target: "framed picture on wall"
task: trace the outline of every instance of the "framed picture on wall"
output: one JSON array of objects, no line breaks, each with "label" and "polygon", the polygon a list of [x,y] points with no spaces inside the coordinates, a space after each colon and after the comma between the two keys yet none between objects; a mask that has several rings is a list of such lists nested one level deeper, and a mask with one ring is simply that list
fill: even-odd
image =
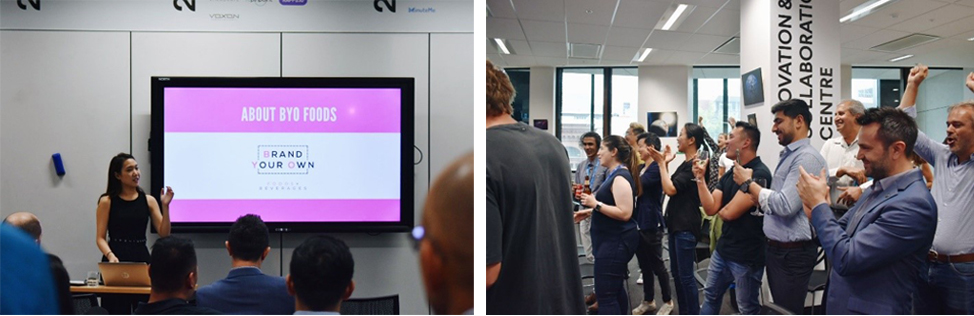
[{"label": "framed picture on wall", "polygon": [[764,102],[762,73],[761,75],[761,68],[758,68],[742,75],[742,85],[744,105],[751,105]]},{"label": "framed picture on wall", "polygon": [[647,130],[656,134],[660,137],[676,137],[678,133],[677,131],[678,117],[677,112],[647,112],[647,121],[648,123]]},{"label": "framed picture on wall", "polygon": [[542,130],[548,130],[548,120],[546,119],[536,119],[532,121],[534,126],[535,127]]},{"label": "framed picture on wall", "polygon": [[751,125],[755,127],[759,128],[757,124],[757,120],[755,112],[750,114],[748,114],[747,118],[747,122]]}]

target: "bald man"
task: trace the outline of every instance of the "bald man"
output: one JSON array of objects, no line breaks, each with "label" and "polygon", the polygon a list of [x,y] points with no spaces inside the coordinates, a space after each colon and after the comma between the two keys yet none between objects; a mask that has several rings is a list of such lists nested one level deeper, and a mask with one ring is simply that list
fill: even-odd
[{"label": "bald man", "polygon": [[473,167],[473,153],[471,152],[454,161],[436,180],[430,190],[425,204],[422,225],[414,230],[414,237],[420,239],[419,249],[422,274],[429,302],[436,314],[473,314]]},{"label": "bald man", "polygon": [[38,218],[34,214],[27,212],[17,212],[7,216],[3,221],[22,230],[32,237],[38,245],[40,244],[42,229]]}]

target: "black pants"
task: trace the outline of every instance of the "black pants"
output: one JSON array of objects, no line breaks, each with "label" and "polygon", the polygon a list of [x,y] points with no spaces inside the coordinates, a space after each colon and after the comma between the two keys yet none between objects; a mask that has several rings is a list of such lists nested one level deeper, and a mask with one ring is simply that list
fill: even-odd
[{"label": "black pants", "polygon": [[654,302],[655,291],[654,282],[654,275],[658,278],[663,302],[668,302],[672,301],[671,292],[669,284],[670,277],[662,259],[662,242],[663,232],[658,230],[639,230],[640,238],[636,254],[640,269],[643,271],[643,275],[644,301]]},{"label": "black pants", "polygon": [[803,247],[788,249],[768,246],[766,254],[766,269],[769,285],[775,304],[780,306],[796,314],[803,314],[804,304],[807,293],[808,284],[814,267],[816,263],[816,246],[811,242],[807,242]]}]

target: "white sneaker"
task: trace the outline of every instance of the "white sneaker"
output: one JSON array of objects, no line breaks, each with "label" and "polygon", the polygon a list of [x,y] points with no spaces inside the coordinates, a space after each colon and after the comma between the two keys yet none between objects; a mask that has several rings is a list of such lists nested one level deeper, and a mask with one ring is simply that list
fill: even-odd
[{"label": "white sneaker", "polygon": [[632,315],[643,315],[647,313],[648,312],[655,311],[657,308],[655,301],[652,302],[644,301],[636,308],[632,310]]},{"label": "white sneaker", "polygon": [[673,309],[674,307],[673,303],[672,302],[665,303],[660,307],[658,313],[657,311],[657,315],[669,315]]},{"label": "white sneaker", "polygon": [[642,273],[640,273],[640,275],[636,282],[638,285],[642,285],[644,282]]}]

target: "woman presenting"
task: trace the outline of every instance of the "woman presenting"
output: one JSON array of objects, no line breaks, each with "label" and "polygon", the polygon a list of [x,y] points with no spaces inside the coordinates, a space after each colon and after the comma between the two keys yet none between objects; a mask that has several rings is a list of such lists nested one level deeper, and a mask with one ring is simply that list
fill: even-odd
[{"label": "woman presenting", "polygon": [[[170,236],[170,227],[169,206],[174,194],[170,187],[166,187],[160,194],[162,200],[161,207],[155,197],[146,194],[139,186],[140,172],[138,164],[131,154],[120,153],[112,159],[109,168],[107,190],[98,200],[97,213],[97,228],[96,243],[103,256],[101,262],[149,262],[150,257],[146,244],[146,225],[150,218],[160,237]],[[106,235],[111,235],[110,240],[106,239]]]}]

